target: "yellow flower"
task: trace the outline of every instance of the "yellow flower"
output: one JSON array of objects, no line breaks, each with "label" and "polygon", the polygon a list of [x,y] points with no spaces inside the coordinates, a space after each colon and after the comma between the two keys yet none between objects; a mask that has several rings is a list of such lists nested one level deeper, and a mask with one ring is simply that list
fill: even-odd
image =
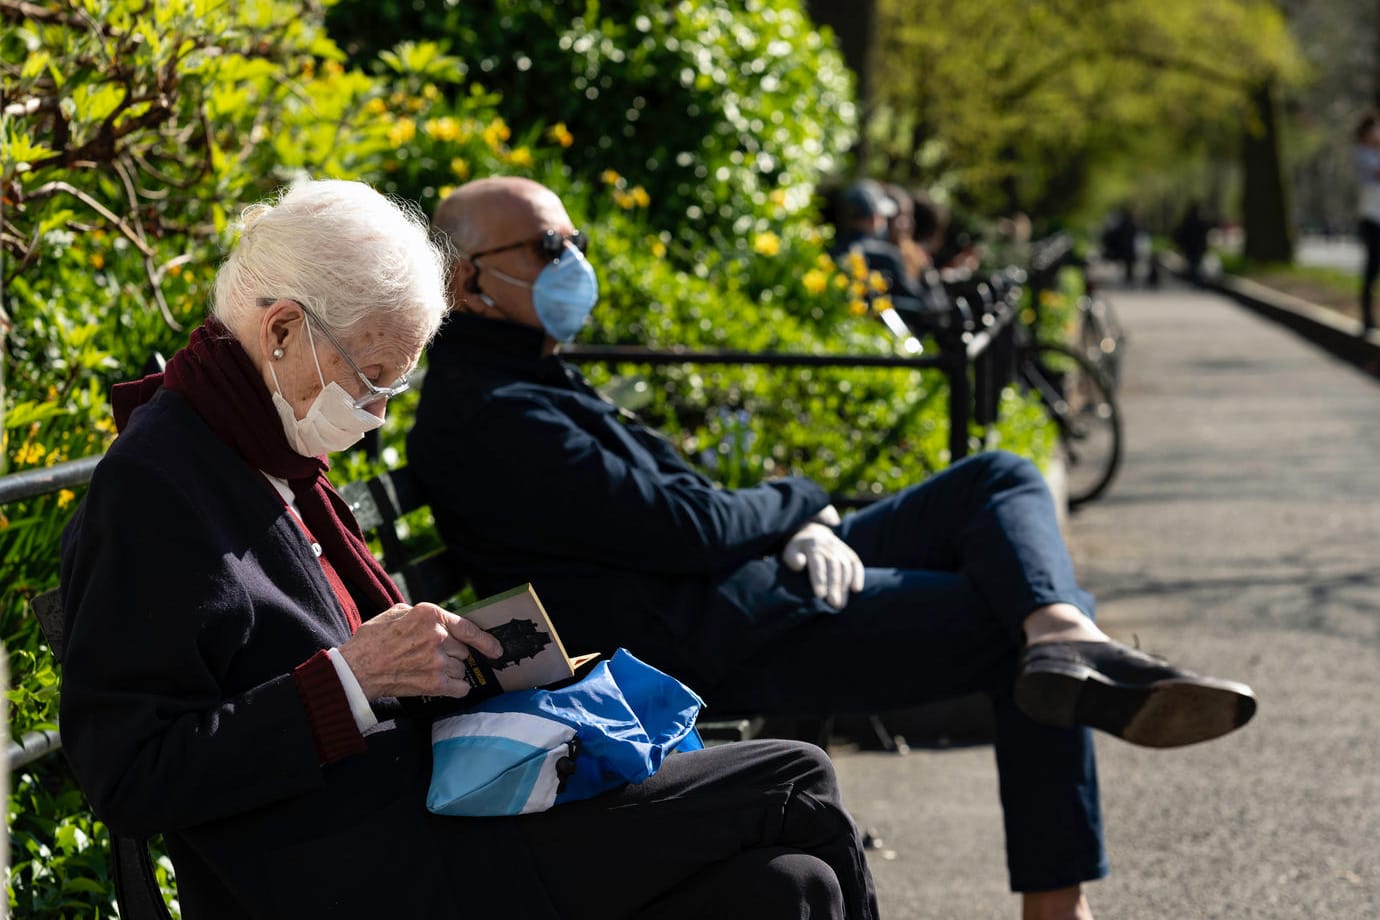
[{"label": "yellow flower", "polygon": [[62,489],[58,492],[57,499],[58,509],[65,509],[75,497],[75,493],[71,490],[67,489]]},{"label": "yellow flower", "polygon": [[667,247],[659,240],[654,240],[651,246],[651,250],[654,257],[660,259],[665,257],[667,253]]},{"label": "yellow flower", "polygon": [[625,210],[633,208],[635,204],[634,196],[630,193],[619,189],[615,189],[612,194],[615,202],[617,206]]},{"label": "yellow flower", "polygon": [[771,204],[777,207],[783,207],[786,202],[786,191],[783,189],[776,189],[768,194],[768,199]]},{"label": "yellow flower", "polygon": [[515,149],[511,151],[507,158],[508,162],[516,166],[525,167],[531,167],[534,161],[531,153],[528,147],[524,146]]},{"label": "yellow flower", "polygon": [[639,207],[647,207],[650,203],[650,198],[648,193],[643,186],[638,185],[631,190],[631,194],[635,204]]},{"label": "yellow flower", "polygon": [[564,148],[569,148],[574,143],[574,138],[568,129],[567,125],[563,122],[559,122],[549,128],[547,132],[547,137],[556,142]]},{"label": "yellow flower", "polygon": [[872,271],[868,277],[868,284],[875,293],[884,293],[890,288],[885,278],[880,272]]},{"label": "yellow flower", "polygon": [[438,189],[436,193],[439,199],[443,200],[449,197],[456,188],[452,185],[446,185]]},{"label": "yellow flower", "polygon": [[881,296],[873,299],[872,306],[875,311],[880,312],[893,308],[894,304],[888,296]]},{"label": "yellow flower", "polygon": [[485,127],[482,133],[484,142],[493,150],[497,151],[502,144],[510,138],[512,132],[501,117],[497,117]]},{"label": "yellow flower", "polygon": [[854,299],[849,302],[848,307],[849,313],[854,316],[864,316],[868,311],[868,306],[865,300],[858,299]]},{"label": "yellow flower", "polygon": [[828,253],[822,253],[817,256],[816,265],[819,269],[828,270],[835,268],[835,264],[833,259]]},{"label": "yellow flower", "polygon": [[327,60],[323,66],[324,71],[329,77],[338,77],[344,74],[344,67],[338,61],[332,60]]},{"label": "yellow flower", "polygon": [[850,280],[846,274],[840,272],[834,276],[833,280],[834,286],[840,290],[849,286]]},{"label": "yellow flower", "polygon": [[103,254],[98,252],[90,254],[89,261],[90,265],[98,270],[104,267],[105,261]]},{"label": "yellow flower", "polygon": [[108,417],[103,416],[98,418],[92,423],[94,428],[101,432],[109,434],[115,432],[115,426],[113,420]]},{"label": "yellow flower", "polygon": [[857,299],[867,298],[868,293],[868,288],[862,281],[850,281],[849,287],[850,297]]},{"label": "yellow flower", "polygon": [[456,177],[462,181],[466,180],[470,176],[471,168],[467,160],[458,157],[453,159],[450,164],[451,171]]},{"label": "yellow flower", "polygon": [[781,250],[781,241],[779,236],[773,232],[767,231],[756,235],[753,244],[754,251],[758,254],[768,256],[776,256]]},{"label": "yellow flower", "polygon": [[851,250],[848,254],[847,258],[849,271],[854,279],[860,280],[864,280],[867,276],[868,271],[865,258],[861,252],[857,250]]},{"label": "yellow flower", "polygon": [[27,440],[20,448],[14,457],[17,465],[38,465],[42,460],[47,452],[39,443]]},{"label": "yellow flower", "polygon": [[426,135],[430,138],[446,142],[452,142],[460,139],[461,131],[459,122],[454,117],[446,116],[441,118],[426,121],[424,128]]},{"label": "yellow flower", "polygon": [[380,115],[387,111],[388,106],[385,100],[379,97],[375,97],[368,100],[364,106],[364,110],[367,114],[376,115]]},{"label": "yellow flower", "polygon": [[10,525],[8,518],[4,515],[3,511],[0,511],[0,530],[8,529]]},{"label": "yellow flower", "polygon": [[302,70],[302,77],[307,80],[314,79],[315,75],[316,67],[314,59],[309,58],[303,63]]},{"label": "yellow flower", "polygon": [[404,117],[397,120],[390,129],[388,133],[388,139],[395,148],[412,141],[416,135],[416,123],[411,117]]},{"label": "yellow flower", "polygon": [[440,92],[437,86],[433,84],[428,84],[423,87],[422,92],[423,97],[428,100],[433,101],[437,100],[440,96]]},{"label": "yellow flower", "polygon": [[601,179],[606,185],[615,186],[621,183],[622,179],[621,175],[613,169],[605,169],[601,174]]},{"label": "yellow flower", "polygon": [[824,271],[818,268],[812,268],[802,276],[802,284],[808,293],[815,294],[819,294],[826,290],[828,283],[828,274]]}]

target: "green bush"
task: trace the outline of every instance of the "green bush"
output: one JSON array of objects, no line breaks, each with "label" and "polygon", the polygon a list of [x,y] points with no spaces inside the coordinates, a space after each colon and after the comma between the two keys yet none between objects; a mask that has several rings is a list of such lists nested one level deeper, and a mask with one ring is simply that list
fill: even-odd
[{"label": "green bush", "polygon": [[[352,50],[348,58],[325,29],[325,6],[268,0],[238,5],[199,0],[67,0],[49,5],[1,5],[0,62],[7,83],[0,132],[5,308],[14,325],[5,338],[2,473],[102,452],[114,435],[107,396],[111,383],[137,376],[153,354],[171,355],[205,313],[210,283],[238,210],[301,174],[361,179],[429,208],[467,178],[500,173],[532,176],[556,189],[590,237],[604,296],[585,341],[832,353],[889,353],[895,348],[871,313],[883,304],[867,271],[835,268],[809,212],[815,179],[835,165],[852,138],[851,89],[830,39],[810,30],[795,0],[583,4],[573,17],[569,5],[517,0],[425,6],[421,20],[399,6],[341,2],[331,23]],[[688,367],[594,369],[591,375],[669,433],[695,461],[730,486],[797,471],[837,491],[873,495],[914,481],[947,462],[947,387],[935,372]],[[88,814],[61,758],[50,758],[16,776],[10,802],[11,866],[7,886],[11,911],[27,917],[111,914],[103,828]],[[82,491],[76,489],[0,507],[0,633],[11,656],[10,719],[15,734],[56,723],[57,673],[26,605],[33,595],[56,584],[58,536]],[[1008,394],[1006,418],[988,443],[1047,458],[1051,432],[1037,412]],[[400,464],[415,395],[394,403],[381,434],[384,465]],[[335,462],[335,481],[357,480],[380,462],[355,451]],[[435,540],[423,515],[415,538]]]},{"label": "green bush", "polygon": [[488,0],[383,7],[368,0],[344,0],[330,12],[331,33],[363,64],[398,41],[423,37],[443,42],[465,59],[467,78],[501,94],[510,123],[564,125],[571,142],[568,161],[575,176],[592,185],[606,169],[628,177],[646,192],[652,224],[667,229],[696,255],[706,241],[731,248],[775,221],[808,213],[817,179],[839,168],[857,133],[851,79],[829,33],[814,30],[797,0],[704,0],[664,3],[645,0],[587,0],[561,4],[537,0]]}]

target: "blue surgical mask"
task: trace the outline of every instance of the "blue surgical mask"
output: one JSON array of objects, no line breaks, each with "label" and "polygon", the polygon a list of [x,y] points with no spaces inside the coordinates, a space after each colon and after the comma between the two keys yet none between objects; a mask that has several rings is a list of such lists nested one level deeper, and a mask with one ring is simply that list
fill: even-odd
[{"label": "blue surgical mask", "polygon": [[560,258],[548,264],[538,275],[534,282],[525,282],[488,266],[481,268],[511,284],[531,289],[537,317],[548,334],[559,342],[571,342],[591,313],[598,299],[598,283],[593,268],[579,251],[568,244]]}]

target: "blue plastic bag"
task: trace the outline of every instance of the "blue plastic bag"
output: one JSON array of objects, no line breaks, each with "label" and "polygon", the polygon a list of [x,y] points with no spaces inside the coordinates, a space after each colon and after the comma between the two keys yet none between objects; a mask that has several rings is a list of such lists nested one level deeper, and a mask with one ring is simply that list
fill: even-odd
[{"label": "blue plastic bag", "polygon": [[433,769],[426,807],[434,813],[459,816],[488,816],[521,814],[546,810],[555,804],[582,799],[653,776],[670,752],[696,750],[704,747],[694,726],[703,701],[685,685],[620,649],[607,661],[599,661],[585,677],[558,689],[532,689],[501,694],[464,711],[435,720],[432,727]]}]

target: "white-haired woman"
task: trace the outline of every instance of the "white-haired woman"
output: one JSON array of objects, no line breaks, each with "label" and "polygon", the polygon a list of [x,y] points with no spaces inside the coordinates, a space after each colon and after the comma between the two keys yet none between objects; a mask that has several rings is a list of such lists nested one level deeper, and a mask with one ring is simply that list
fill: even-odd
[{"label": "white-haired woman", "polygon": [[[373,557],[347,508],[326,480],[325,454],[345,449],[381,423],[388,399],[400,392],[445,312],[445,254],[431,241],[424,218],[357,182],[305,181],[244,214],[242,237],[216,277],[212,314],[159,374],[116,387],[111,399],[121,434],[95,472],[86,498],[64,534],[62,588],[69,619],[61,711],[63,744],[98,817],[123,835],[163,835],[175,864],[183,917],[423,917],[689,916],[747,885],[760,900],[754,916],[799,916],[802,903],[817,916],[873,916],[876,907],[855,829],[841,806],[827,762],[788,744],[744,745],[675,757],[647,784],[521,819],[443,819],[424,810],[430,763],[428,726],[399,701],[410,696],[466,696],[463,663],[470,650],[500,655],[496,639],[433,604],[408,605]],[[618,861],[645,852],[649,832],[722,838],[699,862],[619,879]],[[765,799],[780,803],[772,834],[737,827],[744,806]],[[570,881],[556,871],[587,859],[591,868]]]}]

